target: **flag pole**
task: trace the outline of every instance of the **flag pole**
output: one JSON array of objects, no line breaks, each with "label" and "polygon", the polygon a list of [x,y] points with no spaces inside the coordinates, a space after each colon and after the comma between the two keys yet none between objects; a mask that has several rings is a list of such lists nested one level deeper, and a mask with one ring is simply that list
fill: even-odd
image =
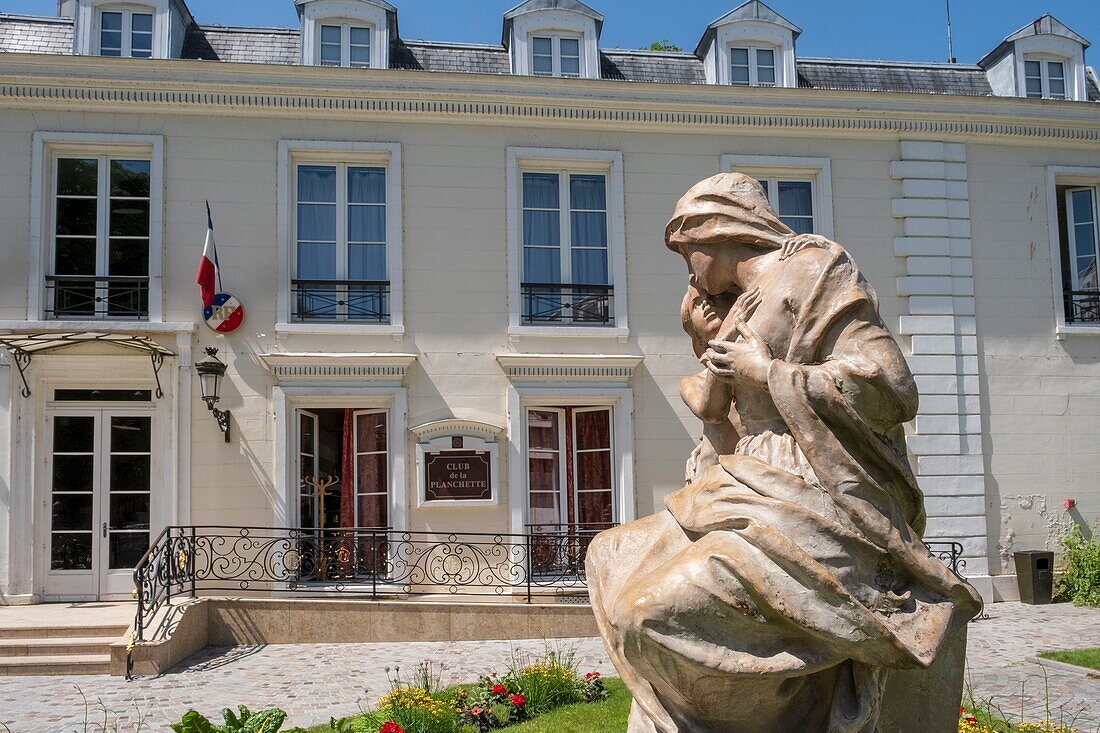
[{"label": "flag pole", "polygon": [[[212,246],[214,258],[215,270],[217,274],[218,284],[218,290],[221,292],[225,292],[222,282],[220,263],[218,259],[216,243],[216,236],[212,240]],[[208,217],[208,226],[211,232],[213,231],[214,227],[213,227],[211,211],[208,199],[205,201]]]}]

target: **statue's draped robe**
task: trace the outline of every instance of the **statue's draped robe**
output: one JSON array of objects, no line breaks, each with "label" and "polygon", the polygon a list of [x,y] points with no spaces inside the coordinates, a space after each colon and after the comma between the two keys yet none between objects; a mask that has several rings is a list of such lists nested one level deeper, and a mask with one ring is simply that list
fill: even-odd
[{"label": "statue's draped robe", "polygon": [[767,391],[786,428],[747,433],[734,452],[699,470],[689,485],[665,498],[666,511],[600,535],[590,547],[587,564],[594,611],[613,660],[636,699],[630,731],[756,733],[870,733],[890,668],[929,667],[949,631],[971,619],[981,607],[976,592],[929,554],[920,540],[924,525],[923,499],[906,459],[900,427],[916,410],[916,388],[899,348],[879,318],[874,294],[840,245],[831,244],[778,261],[763,285],[781,290],[782,307],[749,319],[776,356],[768,371]]}]

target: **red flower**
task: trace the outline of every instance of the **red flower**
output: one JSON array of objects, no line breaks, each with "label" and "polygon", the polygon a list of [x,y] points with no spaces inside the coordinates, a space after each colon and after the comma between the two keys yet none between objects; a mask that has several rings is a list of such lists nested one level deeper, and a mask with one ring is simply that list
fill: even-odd
[{"label": "red flower", "polygon": [[396,723],[392,721],[386,721],[382,726],[379,733],[405,733],[404,729],[403,729]]},{"label": "red flower", "polygon": [[524,706],[526,701],[522,695],[512,695],[510,699],[512,706],[519,708]]},{"label": "red flower", "polygon": [[590,672],[585,674],[585,680],[592,680],[597,679],[601,676],[599,672]]},{"label": "red flower", "polygon": [[498,683],[491,688],[491,694],[496,695],[502,695],[506,694],[506,689],[503,685]]},{"label": "red flower", "polygon": [[966,707],[960,706],[959,710],[960,714],[966,713],[967,711]]}]

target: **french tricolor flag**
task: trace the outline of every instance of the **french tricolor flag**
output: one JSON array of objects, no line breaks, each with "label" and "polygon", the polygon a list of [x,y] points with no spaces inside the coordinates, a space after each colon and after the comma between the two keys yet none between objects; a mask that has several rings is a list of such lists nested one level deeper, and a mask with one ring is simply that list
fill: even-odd
[{"label": "french tricolor flag", "polygon": [[208,225],[203,252],[197,269],[196,282],[199,285],[204,308],[212,305],[217,291],[217,282],[220,276],[211,212],[207,201]]}]

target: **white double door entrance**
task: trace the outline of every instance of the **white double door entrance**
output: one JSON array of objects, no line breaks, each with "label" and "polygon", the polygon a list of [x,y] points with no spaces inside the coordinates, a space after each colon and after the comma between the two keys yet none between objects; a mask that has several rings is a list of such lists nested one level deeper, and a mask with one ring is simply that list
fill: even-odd
[{"label": "white double door entrance", "polygon": [[148,548],[157,492],[152,491],[157,455],[152,404],[115,406],[54,405],[47,411],[42,463],[45,473],[45,513],[39,528],[43,541],[45,571],[44,600],[91,600],[130,599],[134,588],[133,569]]}]

